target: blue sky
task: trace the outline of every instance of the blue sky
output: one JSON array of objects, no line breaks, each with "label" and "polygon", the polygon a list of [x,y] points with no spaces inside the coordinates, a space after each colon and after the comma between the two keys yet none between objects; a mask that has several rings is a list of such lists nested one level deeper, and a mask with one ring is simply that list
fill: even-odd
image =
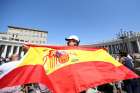
[{"label": "blue sky", "polygon": [[7,26],[9,25],[22,27],[39,29],[42,30],[46,30],[49,32],[48,37],[48,43],[51,44],[66,44],[63,42],[65,42],[64,38],[72,34],[78,35],[80,37],[82,45],[83,44],[92,44],[100,41],[107,40],[111,40],[120,30],[122,28],[127,31],[132,30],[137,32],[140,31],[140,0],[0,0],[0,32],[7,31]]}]

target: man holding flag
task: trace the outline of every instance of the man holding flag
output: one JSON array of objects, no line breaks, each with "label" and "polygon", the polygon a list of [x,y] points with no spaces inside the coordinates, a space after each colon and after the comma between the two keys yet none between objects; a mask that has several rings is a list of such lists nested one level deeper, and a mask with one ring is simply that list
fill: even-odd
[{"label": "man holding flag", "polygon": [[[78,37],[79,36],[74,35],[70,35],[69,37],[65,39],[67,42],[67,46],[75,47],[73,46],[79,46],[80,40]],[[90,88],[88,89],[86,90],[88,91],[83,91],[79,93],[99,93],[97,89],[98,88]]]}]

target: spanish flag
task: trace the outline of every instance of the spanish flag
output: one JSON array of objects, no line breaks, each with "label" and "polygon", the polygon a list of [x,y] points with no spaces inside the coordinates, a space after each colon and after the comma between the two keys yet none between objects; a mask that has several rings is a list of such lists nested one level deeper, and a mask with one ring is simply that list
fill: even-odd
[{"label": "spanish flag", "polygon": [[131,79],[134,78],[138,78],[138,77],[135,73],[128,69],[123,65],[115,60],[113,57],[108,54],[106,50],[102,49],[92,48],[77,47],[57,46],[45,46],[31,45],[27,45],[30,46],[30,47],[24,58],[19,61],[22,61],[13,68],[15,69],[13,69],[0,78],[0,88],[9,87],[26,84],[31,83],[40,83],[45,85],[54,93],[78,93],[91,87],[95,87],[104,84],[121,80]]}]

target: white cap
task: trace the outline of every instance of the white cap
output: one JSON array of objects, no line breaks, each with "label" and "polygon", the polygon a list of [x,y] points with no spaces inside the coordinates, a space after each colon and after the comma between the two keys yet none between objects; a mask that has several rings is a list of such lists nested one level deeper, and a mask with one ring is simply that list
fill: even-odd
[{"label": "white cap", "polygon": [[80,38],[79,40],[78,36],[74,35],[70,35],[69,37],[65,39],[66,41],[73,40],[77,40],[75,41],[80,42]]}]

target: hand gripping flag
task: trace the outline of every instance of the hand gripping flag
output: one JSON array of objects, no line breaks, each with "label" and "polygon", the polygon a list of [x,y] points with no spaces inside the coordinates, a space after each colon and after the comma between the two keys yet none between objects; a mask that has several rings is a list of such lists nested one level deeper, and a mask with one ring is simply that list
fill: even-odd
[{"label": "hand gripping flag", "polygon": [[79,92],[91,87],[95,87],[103,84],[127,79],[138,78],[138,76],[130,70],[125,67],[125,66],[118,62],[103,49],[91,48],[76,47],[58,46],[45,46],[29,45],[30,47],[24,58],[21,59],[19,64],[18,64],[10,71],[0,78],[0,88],[8,87],[26,84],[29,83],[41,83],[45,85],[54,93],[79,93]]}]

